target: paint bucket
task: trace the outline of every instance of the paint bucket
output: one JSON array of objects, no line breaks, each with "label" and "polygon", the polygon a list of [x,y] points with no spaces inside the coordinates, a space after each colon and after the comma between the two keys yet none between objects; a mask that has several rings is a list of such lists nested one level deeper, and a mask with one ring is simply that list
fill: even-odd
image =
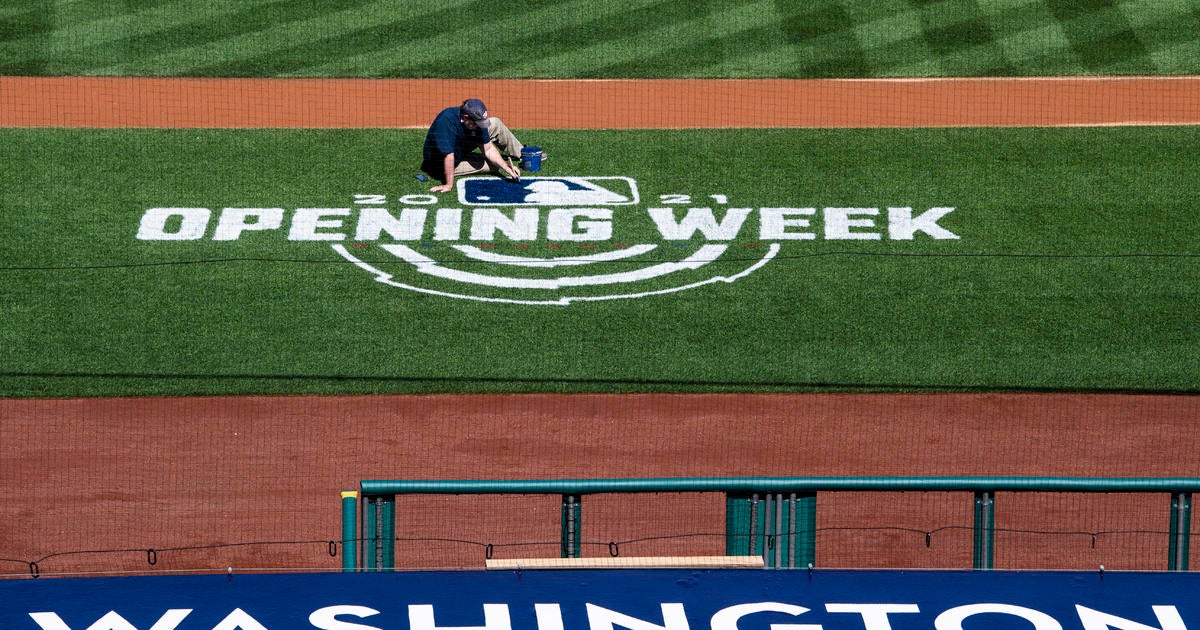
[{"label": "paint bucket", "polygon": [[541,168],[542,154],[540,147],[528,146],[522,148],[521,155],[521,169],[527,171],[540,171]]}]

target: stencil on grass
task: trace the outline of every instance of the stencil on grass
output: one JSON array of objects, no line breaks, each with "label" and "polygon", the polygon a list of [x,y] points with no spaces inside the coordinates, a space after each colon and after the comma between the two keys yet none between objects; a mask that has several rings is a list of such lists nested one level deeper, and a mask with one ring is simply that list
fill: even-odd
[{"label": "stencil on grass", "polygon": [[352,208],[239,208],[159,207],[143,213],[136,238],[149,241],[276,241],[285,234],[288,242],[326,242],[341,257],[385,285],[425,294],[488,302],[560,306],[580,302],[643,298],[743,280],[780,255],[785,243],[800,241],[906,241],[918,238],[957,239],[957,235],[939,223],[955,209],[943,206],[916,212],[910,207],[792,206],[734,207],[727,195],[662,194],[643,207],[636,180],[626,177],[573,177],[539,178],[513,182],[490,177],[460,179],[456,207],[442,207],[443,198],[429,194],[407,194],[394,198],[380,194],[355,194]]},{"label": "stencil on grass", "polygon": [[[733,282],[753,272],[778,252],[776,247],[731,273],[694,273],[719,260],[730,249],[726,243],[701,243],[684,251],[664,252],[658,243],[638,243],[596,253],[541,256],[517,256],[499,253],[474,244],[452,244],[435,252],[420,252],[408,244],[381,244],[379,248],[411,266],[410,273],[399,272],[383,264],[368,262],[341,246],[333,246],[340,255],[375,275],[376,280],[387,285],[425,293],[472,300],[526,304],[565,305],[575,302],[637,298],[680,291],[718,282]],[[609,206],[621,208],[639,203],[637,181],[622,176],[588,177],[531,177],[517,182],[493,178],[468,178],[458,181],[458,201],[471,208],[469,229],[462,226],[465,211],[438,211],[433,233],[436,237],[461,236],[465,229],[473,240],[493,242],[498,235],[516,241],[536,241],[543,230],[546,242],[608,242],[613,238],[614,220],[633,218],[634,212],[617,213]],[[521,295],[496,295],[492,289],[517,290]],[[507,210],[476,206],[501,206]]]}]

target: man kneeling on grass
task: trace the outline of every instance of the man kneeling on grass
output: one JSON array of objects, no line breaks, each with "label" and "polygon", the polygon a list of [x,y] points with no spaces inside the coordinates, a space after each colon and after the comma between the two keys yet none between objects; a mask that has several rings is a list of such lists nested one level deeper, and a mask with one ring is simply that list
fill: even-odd
[{"label": "man kneeling on grass", "polygon": [[499,118],[490,117],[484,103],[478,99],[468,99],[459,106],[446,108],[439,113],[431,125],[425,138],[421,170],[443,183],[431,188],[431,192],[447,192],[453,189],[455,177],[480,173],[497,173],[504,177],[519,179],[519,169],[511,160],[520,158],[523,145]]}]

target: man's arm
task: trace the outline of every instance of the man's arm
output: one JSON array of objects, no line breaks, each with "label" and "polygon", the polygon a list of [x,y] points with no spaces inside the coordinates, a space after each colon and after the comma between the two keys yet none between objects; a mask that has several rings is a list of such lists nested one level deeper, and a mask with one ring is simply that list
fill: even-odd
[{"label": "man's arm", "polygon": [[486,159],[495,167],[500,171],[515,179],[519,179],[520,175],[518,170],[508,164],[503,158],[492,142],[489,142],[483,145],[483,153]]},{"label": "man's arm", "polygon": [[449,153],[444,156],[443,163],[443,170],[445,183],[431,188],[431,192],[448,192],[453,189],[454,183],[455,157],[453,153]]}]

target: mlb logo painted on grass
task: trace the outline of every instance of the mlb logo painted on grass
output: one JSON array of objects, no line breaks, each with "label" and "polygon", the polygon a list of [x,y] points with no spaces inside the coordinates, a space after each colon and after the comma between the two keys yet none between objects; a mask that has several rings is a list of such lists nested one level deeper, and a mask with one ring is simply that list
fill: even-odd
[{"label": "mlb logo painted on grass", "polygon": [[590,206],[633,205],[639,202],[636,181],[627,177],[531,177],[515,182],[505,179],[483,178],[463,179],[458,187],[459,202],[465,205],[523,205],[546,206]]},{"label": "mlb logo painted on grass", "polygon": [[326,242],[341,257],[387,286],[430,295],[486,302],[562,306],[583,302],[641,298],[736,282],[755,273],[780,254],[785,244],[808,241],[871,241],[954,240],[960,237],[941,223],[955,208],[941,205],[915,211],[911,206],[876,207],[780,205],[749,207],[733,204],[726,194],[660,194],[644,208],[636,180],[621,176],[587,177],[535,177],[517,182],[490,177],[460,179],[457,184],[458,204],[447,207],[437,195],[354,194],[352,207],[234,208],[157,207],[144,212],[136,237],[144,241],[232,241],[285,238],[289,243]]}]

